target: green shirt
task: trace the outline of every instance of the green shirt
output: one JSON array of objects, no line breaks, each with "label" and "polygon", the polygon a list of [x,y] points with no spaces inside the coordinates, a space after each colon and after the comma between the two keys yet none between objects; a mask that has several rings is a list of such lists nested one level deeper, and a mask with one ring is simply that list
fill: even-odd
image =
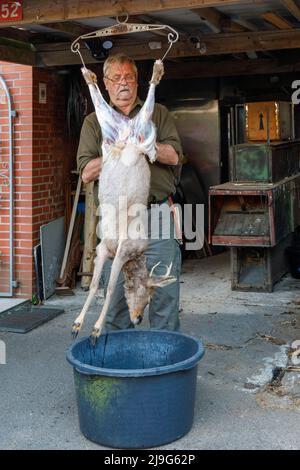
[{"label": "green shirt", "polygon": [[[155,104],[152,120],[155,125],[157,133],[157,143],[170,144],[175,150],[179,157],[179,164],[175,166],[163,164],[156,161],[152,165],[149,161],[151,175],[149,202],[159,201],[174,193],[180,176],[181,163],[183,158],[181,143],[172,117],[166,107],[159,104]],[[82,126],[79,145],[77,155],[77,164],[80,175],[84,168],[89,161],[102,155],[102,138],[101,129],[96,116],[95,111],[86,117]],[[138,113],[144,103],[138,97],[134,106],[129,115],[131,119]],[[98,194],[98,185],[94,185]]]}]

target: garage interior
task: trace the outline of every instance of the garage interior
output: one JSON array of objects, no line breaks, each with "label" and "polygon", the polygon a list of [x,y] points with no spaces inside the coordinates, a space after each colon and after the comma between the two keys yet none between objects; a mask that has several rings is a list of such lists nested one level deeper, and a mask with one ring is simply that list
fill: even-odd
[{"label": "garage interior", "polygon": [[[78,435],[74,418],[73,400],[67,366],[57,373],[57,366],[69,341],[67,337],[73,320],[82,307],[90,281],[95,242],[94,227],[84,221],[84,213],[94,213],[93,186],[81,184],[76,171],[76,153],[83,118],[93,110],[87,87],[81,77],[79,56],[71,52],[71,44],[77,37],[124,22],[148,25],[169,25],[180,34],[165,60],[165,75],[156,91],[156,101],[167,106],[174,116],[182,141],[185,158],[179,192],[184,202],[205,205],[205,244],[198,252],[184,250],[181,301],[181,319],[183,331],[201,336],[207,349],[205,361],[198,378],[202,396],[197,397],[195,423],[192,434],[176,443],[177,448],[299,448],[300,436],[297,424],[300,399],[299,367],[292,362],[293,342],[299,338],[299,280],[286,272],[292,268],[285,253],[289,246],[299,251],[300,201],[300,112],[297,92],[300,87],[300,2],[295,0],[232,0],[101,1],[23,0],[20,18],[0,22],[0,74],[7,85],[13,108],[13,167],[9,163],[9,131],[7,113],[8,99],[0,92],[0,128],[2,145],[0,159],[0,300],[26,301],[64,309],[66,313],[26,335],[1,334],[10,349],[12,360],[5,370],[4,397],[14,388],[10,405],[26,411],[20,422],[12,420],[4,409],[3,417],[8,429],[2,445],[6,448],[100,448]],[[112,36],[107,40],[83,41],[80,49],[87,67],[97,74],[99,86],[104,94],[102,64],[109,54],[123,52],[136,59],[139,72],[139,97],[145,98],[154,60],[162,57],[168,46],[166,31],[158,29],[150,32]],[[51,398],[47,404],[31,398],[27,359],[31,360],[32,372],[40,380],[37,390],[41,399],[50,387],[58,401]],[[51,351],[48,378],[41,372],[41,365],[35,358],[46,354],[40,346],[46,337],[54,342],[46,348]],[[88,328],[94,322],[103,300],[101,290],[88,319]],[[37,434],[44,422],[44,413],[51,417],[46,424],[49,440]],[[19,377],[9,378],[13,367]],[[13,214],[8,211],[12,197],[14,209]],[[43,242],[49,253],[42,254]],[[65,295],[57,295],[59,288]],[[20,359],[20,350],[26,355]]]},{"label": "garage interior", "polygon": [[[120,2],[116,5],[112,2],[86,2],[79,7],[76,2],[47,2],[40,6],[31,1],[23,2],[19,20],[0,21],[2,73],[9,85],[15,85],[14,74],[22,72],[10,70],[8,64],[26,68],[23,72],[30,82],[19,94],[27,94],[28,121],[24,132],[20,121],[23,110],[18,108],[22,103],[15,86],[11,86],[16,110],[17,139],[26,137],[32,148],[32,159],[15,183],[21,192],[15,205],[15,219],[14,251],[4,244],[1,255],[4,285],[6,277],[11,277],[11,286],[3,286],[0,290],[16,297],[37,295],[41,300],[52,294],[57,278],[61,287],[65,284],[64,268],[60,270],[70,224],[77,186],[76,153],[81,126],[85,115],[93,110],[87,88],[81,77],[79,55],[71,52],[70,46],[77,37],[124,22],[155,26],[168,25],[179,33],[179,39],[170,50],[165,60],[165,76],[157,91],[157,101],[167,106],[174,116],[182,140],[186,163],[182,170],[181,190],[186,192],[185,202],[205,204],[206,239],[202,253],[183,253],[188,257],[201,257],[220,252],[213,233],[209,234],[209,187],[241,179],[241,175],[233,176],[235,157],[239,150],[236,146],[246,143],[285,143],[290,153],[295,155],[297,148],[289,150],[292,141],[299,138],[299,109],[292,102],[292,94],[297,103],[298,52],[299,42],[297,26],[300,18],[299,5],[294,1],[231,1],[209,2],[171,1],[149,5],[145,2]],[[137,60],[139,71],[139,95],[143,99],[146,93],[153,60],[162,57],[168,46],[166,29],[155,29],[136,34],[105,36],[99,39],[82,39],[80,51],[85,62],[98,76],[98,81],[102,86],[102,63],[109,54],[125,52]],[[65,235],[52,242],[59,247],[49,263],[57,262],[56,271],[49,279],[45,273],[41,283],[47,284],[39,295],[33,258],[40,260],[41,227],[55,220],[58,225],[52,231],[61,233],[64,227]],[[85,227],[87,243],[81,261],[78,247],[70,246],[63,267],[67,264],[68,283],[73,286],[79,272],[91,272],[92,253],[95,243],[91,235],[92,227]],[[238,243],[218,241],[221,246],[233,246],[231,267],[232,275],[249,259],[266,259],[262,261],[267,267],[270,248],[278,244],[282,238],[265,243],[257,250],[246,250],[247,242],[245,238]],[[277,107],[268,111],[280,120],[277,135],[268,135],[267,111],[262,119],[262,111],[248,104],[258,102]],[[263,283],[270,290],[286,268],[282,268],[279,272],[270,272],[267,278],[256,282],[256,287]],[[246,110],[254,124],[263,128],[260,133],[249,138]],[[28,218],[24,219],[24,206],[17,207],[25,196],[22,191],[31,191],[32,199],[26,206]],[[82,187],[79,196],[79,213],[83,204],[90,205],[89,198],[85,201],[84,192],[91,193],[91,188]],[[264,178],[253,173],[252,181],[272,183],[272,174]],[[296,229],[298,213],[294,207],[293,226],[283,235],[288,236]],[[281,168],[283,178],[294,175],[298,168]],[[249,281],[233,281],[235,287],[251,286],[252,274]],[[90,277],[84,275],[81,280],[82,287],[88,288]],[[14,262],[8,262],[9,251],[15,253]],[[230,228],[238,235],[241,227]],[[211,232],[215,229],[216,221],[212,220]],[[277,215],[277,219],[268,222],[281,224]],[[25,143],[13,142],[17,148]],[[285,242],[285,249],[291,242],[291,238]],[[280,135],[282,126],[289,126]],[[81,229],[77,227],[77,240]],[[214,194],[212,205],[217,200]]]}]

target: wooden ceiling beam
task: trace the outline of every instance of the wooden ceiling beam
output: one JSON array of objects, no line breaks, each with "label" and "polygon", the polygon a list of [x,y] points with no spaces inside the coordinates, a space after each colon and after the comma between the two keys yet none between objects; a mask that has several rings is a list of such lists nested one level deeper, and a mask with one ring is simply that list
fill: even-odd
[{"label": "wooden ceiling beam", "polygon": [[[190,9],[208,7],[216,7],[240,4],[253,4],[253,6],[261,3],[261,0],[163,0],[124,0],[120,1],[112,0],[101,0],[97,1],[91,0],[24,0],[22,4],[23,6],[23,19],[15,22],[10,22],[10,26],[26,24],[37,24],[52,23],[58,21],[66,21],[79,20],[83,18],[91,18],[109,16],[115,16],[124,14],[133,15],[146,14],[150,12],[160,12],[172,9]],[[0,27],[5,27],[6,24],[0,23]]]},{"label": "wooden ceiling beam", "polygon": [[288,29],[293,29],[293,26],[286,20],[276,13],[274,12],[269,11],[262,14],[261,17],[267,22],[279,29],[285,30]]},{"label": "wooden ceiling beam", "polygon": [[222,31],[221,22],[222,14],[215,9],[213,8],[203,8],[199,9],[193,9],[193,13],[197,15],[203,23],[207,25],[212,31],[216,33],[220,33]]},{"label": "wooden ceiling beam", "polygon": [[9,45],[0,37],[0,61],[4,61],[16,63],[24,65],[36,66],[36,57],[35,53],[28,48],[14,47]]},{"label": "wooden ceiling beam", "polygon": [[79,24],[69,21],[61,21],[63,22],[45,23],[42,25],[46,27],[52,29],[58,33],[62,33],[66,34],[75,38],[80,36],[84,34],[88,34],[96,29],[91,27]]},{"label": "wooden ceiling beam", "polygon": [[0,36],[8,39],[12,39],[27,43],[33,42],[32,39],[39,34],[35,32],[31,32],[27,30],[20,30],[17,28],[12,27],[12,28],[8,27],[7,23],[5,28],[0,29]]},{"label": "wooden ceiling beam", "polygon": [[214,8],[201,8],[191,10],[198,15],[201,21],[205,23],[213,32],[218,33],[222,31],[229,32],[241,32],[246,30],[246,28],[236,23],[229,18],[224,15]]},{"label": "wooden ceiling beam", "polygon": [[[134,17],[136,22],[140,20],[142,24],[143,23],[148,24],[163,25],[163,23],[154,18],[149,15],[137,15]],[[170,30],[154,30],[150,33],[164,36],[168,35],[169,31]],[[187,32],[180,28],[179,29],[176,25],[176,30],[181,37],[186,37],[188,36]]]},{"label": "wooden ceiling beam", "polygon": [[300,21],[300,9],[296,4],[294,0],[281,0],[281,2],[290,13],[299,21]]},{"label": "wooden ceiling beam", "polygon": [[241,16],[235,15],[231,15],[231,20],[241,26],[245,28],[245,30],[253,31],[257,31],[257,27],[254,24],[247,20],[240,17]]},{"label": "wooden ceiling beam", "polygon": [[249,30],[250,29],[236,22],[230,18],[223,18],[221,22],[222,30],[225,32],[241,32]]},{"label": "wooden ceiling beam", "polygon": [[[200,37],[200,43],[197,47],[187,40],[180,40],[174,44],[167,57],[172,58],[203,56],[227,54],[232,54],[255,51],[263,51],[293,49],[300,49],[300,28],[291,30],[280,30],[257,32],[247,32],[232,34],[227,33],[207,35]],[[70,43],[59,43],[57,44],[45,44],[36,46],[40,64],[47,66],[80,63],[79,57],[70,51]],[[138,60],[156,59],[161,58],[167,47],[167,43],[162,41],[162,49],[156,50],[151,50],[147,42],[140,43],[128,41],[124,41],[120,42],[116,41],[111,53],[123,52]],[[82,48],[88,63],[95,62],[89,53]],[[205,54],[200,52],[205,50]]]},{"label": "wooden ceiling beam", "polygon": [[199,78],[220,77],[246,75],[258,75],[288,73],[296,72],[300,71],[300,61],[293,61],[285,64],[276,59],[258,59],[254,60],[232,60],[234,61],[223,60],[211,62],[182,62],[179,64],[168,63],[165,69],[164,79],[185,79]]}]

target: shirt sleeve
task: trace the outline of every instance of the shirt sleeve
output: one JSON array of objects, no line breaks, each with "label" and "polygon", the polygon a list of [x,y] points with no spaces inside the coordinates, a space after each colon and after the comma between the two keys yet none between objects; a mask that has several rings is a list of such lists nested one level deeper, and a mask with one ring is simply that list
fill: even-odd
[{"label": "shirt sleeve", "polygon": [[154,122],[157,128],[157,143],[167,144],[171,145],[177,153],[179,158],[179,164],[181,164],[183,160],[183,154],[181,142],[175,124],[174,120],[171,114],[165,106],[158,104],[155,106],[157,107],[156,111],[157,113],[155,117]]},{"label": "shirt sleeve", "polygon": [[101,143],[102,139],[101,130],[94,112],[92,114],[87,116],[84,121],[82,126],[78,148],[77,153],[77,170],[81,176],[83,170],[89,161],[102,155]]}]

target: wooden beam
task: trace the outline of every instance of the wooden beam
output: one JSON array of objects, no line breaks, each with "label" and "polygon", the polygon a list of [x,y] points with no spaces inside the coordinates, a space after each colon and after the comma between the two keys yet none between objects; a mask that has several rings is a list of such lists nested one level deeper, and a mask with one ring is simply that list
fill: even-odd
[{"label": "wooden beam", "polygon": [[58,33],[62,33],[66,34],[75,38],[84,34],[90,33],[91,32],[95,30],[95,28],[93,28],[83,25],[72,22],[66,21],[62,21],[64,22],[44,23],[43,26],[44,26],[54,30],[58,32]]},{"label": "wooden beam", "polygon": [[[26,24],[40,24],[61,21],[70,21],[85,18],[91,18],[109,16],[115,16],[123,14],[133,15],[144,14],[151,12],[158,12],[173,9],[189,9],[207,7],[216,7],[240,4],[251,4],[254,6],[261,3],[261,0],[162,0],[124,0],[120,1],[112,0],[101,0],[97,1],[91,0],[23,0],[23,19],[15,22],[10,22],[10,26]],[[7,24],[0,23],[0,27],[5,27]]]},{"label": "wooden beam", "polygon": [[25,30],[20,30],[17,28],[13,27],[11,28],[6,26],[6,28],[1,28],[0,31],[0,36],[8,39],[12,39],[27,43],[34,42],[33,40],[38,33],[36,32],[32,32]]},{"label": "wooden beam", "polygon": [[221,21],[221,26],[223,31],[226,32],[241,32],[249,30],[249,28],[236,22],[230,18],[223,18]]},{"label": "wooden beam", "polygon": [[287,73],[297,72],[300,71],[300,61],[292,61],[289,63],[283,64],[280,60],[268,59],[258,59],[254,60],[244,60],[234,61],[223,60],[211,62],[183,62],[175,64],[169,63],[166,65],[164,79],[182,79],[203,78],[248,75],[259,75]]},{"label": "wooden beam", "polygon": [[[94,182],[90,182],[85,185],[86,190],[85,195],[85,208],[84,231],[84,244],[82,268],[82,272],[93,272],[95,255],[96,257],[95,249],[97,245],[97,230],[98,217],[96,216],[97,212],[97,207],[95,203],[94,196]],[[81,281],[81,287],[86,290],[87,290],[91,283],[92,277],[88,276],[82,276]]]},{"label": "wooden beam", "polygon": [[229,18],[224,15],[214,8],[202,8],[198,9],[192,9],[193,13],[196,13],[199,17],[213,32],[218,33],[222,31],[233,32],[240,32],[245,31],[246,28],[236,23]]},{"label": "wooden beam", "polygon": [[[163,24],[163,23],[152,17],[148,15],[137,15],[133,17],[133,22],[140,22],[146,24],[164,25]],[[162,36],[167,36],[169,32],[168,30],[155,30],[151,31],[151,34],[154,34]],[[188,36],[187,32],[176,26],[176,30],[180,36],[184,37]],[[129,23],[130,21],[130,17],[128,21]]]},{"label": "wooden beam", "polygon": [[3,43],[3,38],[0,38],[0,61],[4,61],[16,63],[25,65],[36,66],[36,60],[35,53],[29,49],[17,47],[13,47],[6,44],[8,43]]},{"label": "wooden beam", "polygon": [[200,9],[195,9],[194,8],[193,13],[197,14],[201,21],[207,25],[212,31],[216,33],[220,33],[222,29],[221,24],[221,22],[222,14],[215,9],[213,8],[202,8]]},{"label": "wooden beam", "polygon": [[[180,40],[174,44],[167,57],[172,58],[227,54],[234,54],[238,53],[256,51],[282,50],[287,49],[300,48],[300,28],[291,30],[281,30],[257,32],[246,32],[234,34],[225,33],[212,35],[205,35],[200,38],[200,46],[204,46],[205,54],[201,54],[200,49],[187,40]],[[70,51],[70,43],[60,43],[56,44],[46,44],[36,46],[38,54],[38,64],[46,66],[80,64],[79,57]],[[134,43],[122,41],[122,43],[116,41],[115,45],[111,51],[111,54],[123,52],[131,56],[137,60],[156,59],[161,58],[167,48],[167,44],[162,42],[162,50],[150,50],[148,43]],[[84,58],[87,63],[94,63],[96,62],[85,48],[81,48]]]},{"label": "wooden beam", "polygon": [[269,11],[271,12],[266,12],[261,15],[263,19],[277,28],[282,30],[293,29],[293,26],[286,20],[276,13]]},{"label": "wooden beam", "polygon": [[240,17],[237,15],[231,15],[231,20],[243,27],[247,30],[252,31],[257,31],[257,27],[249,21]]},{"label": "wooden beam", "polygon": [[296,4],[294,0],[281,0],[281,2],[290,13],[299,21],[300,21],[300,9]]}]

